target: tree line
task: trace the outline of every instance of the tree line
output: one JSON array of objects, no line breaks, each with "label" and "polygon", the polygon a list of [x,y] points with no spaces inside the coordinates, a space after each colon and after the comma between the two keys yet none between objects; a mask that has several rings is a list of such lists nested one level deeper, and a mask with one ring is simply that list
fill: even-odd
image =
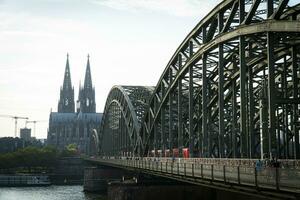
[{"label": "tree line", "polygon": [[16,172],[17,171],[27,172],[38,171],[43,171],[48,172],[55,167],[57,163],[60,158],[65,157],[73,156],[77,155],[77,150],[76,145],[70,143],[64,150],[60,151],[53,146],[37,147],[30,146],[25,148],[19,149],[17,151],[8,153],[0,154],[0,169],[3,171],[7,170]]}]

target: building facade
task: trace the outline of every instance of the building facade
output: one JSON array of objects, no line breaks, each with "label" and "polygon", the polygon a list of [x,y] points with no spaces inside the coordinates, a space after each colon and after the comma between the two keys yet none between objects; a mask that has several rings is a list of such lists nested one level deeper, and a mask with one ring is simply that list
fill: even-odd
[{"label": "building facade", "polygon": [[90,65],[89,56],[88,57],[85,76],[84,83],[83,87],[79,86],[79,92],[78,99],[76,103],[76,111],[75,111],[74,88],[71,81],[71,76],[69,62],[69,58],[67,54],[67,59],[66,64],[63,84],[60,90],[60,95],[57,112],[51,112],[49,119],[49,124],[47,140],[47,144],[55,146],[60,149],[64,149],[67,145],[72,144],[76,144],[79,152],[82,153],[89,154],[91,147],[90,147],[93,132],[99,132],[102,115],[101,113],[96,113],[95,90],[92,84],[92,81]]},{"label": "building facade", "polygon": [[26,128],[21,128],[20,131],[20,138],[25,140],[26,141],[31,141],[32,137],[31,139],[31,129],[29,129],[25,127]]}]

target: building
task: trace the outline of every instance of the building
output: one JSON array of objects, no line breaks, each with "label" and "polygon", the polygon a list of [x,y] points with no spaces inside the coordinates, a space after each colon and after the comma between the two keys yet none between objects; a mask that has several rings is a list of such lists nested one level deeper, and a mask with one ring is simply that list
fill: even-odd
[{"label": "building", "polygon": [[20,138],[25,140],[26,141],[31,141],[31,129],[24,127],[26,128],[21,128],[20,131]]},{"label": "building", "polygon": [[99,132],[102,115],[101,113],[96,113],[95,90],[92,84],[92,81],[90,65],[89,56],[88,57],[85,75],[84,83],[83,87],[79,86],[79,90],[78,99],[76,105],[76,113],[75,110],[74,91],[74,87],[72,86],[70,69],[69,62],[69,57],[67,54],[67,58],[65,71],[63,85],[60,89],[60,98],[58,104],[58,111],[50,113],[47,141],[48,145],[54,145],[60,149],[64,149],[68,144],[76,144],[80,153],[89,154],[90,150],[90,145],[93,132]]}]

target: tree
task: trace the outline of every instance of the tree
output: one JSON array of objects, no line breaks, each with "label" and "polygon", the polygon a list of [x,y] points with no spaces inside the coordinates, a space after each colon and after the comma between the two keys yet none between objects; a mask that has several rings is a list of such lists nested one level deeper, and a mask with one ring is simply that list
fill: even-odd
[{"label": "tree", "polygon": [[78,149],[76,144],[68,144],[62,152],[61,155],[62,157],[66,157],[78,155]]}]

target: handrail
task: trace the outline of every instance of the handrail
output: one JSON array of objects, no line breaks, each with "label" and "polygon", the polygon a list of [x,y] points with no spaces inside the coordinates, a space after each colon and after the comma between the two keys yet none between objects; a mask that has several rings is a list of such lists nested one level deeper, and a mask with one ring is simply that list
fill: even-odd
[{"label": "handrail", "polygon": [[[115,167],[121,167],[139,169],[149,173],[154,173],[157,175],[167,175],[179,179],[183,181],[193,179],[195,183],[200,180],[207,180],[229,184],[235,184],[243,186],[253,186],[259,189],[270,189],[279,191],[298,192],[300,191],[300,186],[299,182],[300,178],[300,168],[271,167],[264,165],[256,165],[252,166],[240,164],[231,166],[223,163],[206,163],[202,161],[205,159],[164,159],[152,157],[144,158],[134,157],[136,158],[122,157],[117,158],[111,157],[98,157],[96,158],[86,158],[87,160],[104,164],[111,165]],[[258,160],[252,159],[234,159],[241,162],[244,161],[249,161],[253,162]]]}]

